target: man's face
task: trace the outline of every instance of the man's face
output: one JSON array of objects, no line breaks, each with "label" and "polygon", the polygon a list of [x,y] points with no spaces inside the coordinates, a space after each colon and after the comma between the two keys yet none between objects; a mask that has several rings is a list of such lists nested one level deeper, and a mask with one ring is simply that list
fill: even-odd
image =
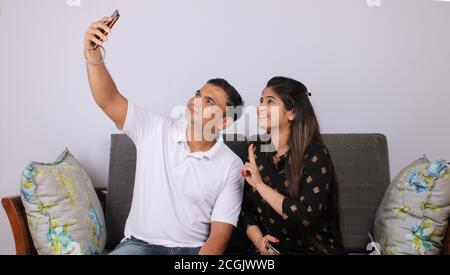
[{"label": "man's face", "polygon": [[196,91],[194,96],[188,102],[186,116],[191,125],[199,127],[204,131],[209,131],[214,134],[217,128],[222,129],[226,127],[226,120],[224,116],[227,104],[227,96],[225,91],[221,88],[211,84],[205,84],[200,90]]}]

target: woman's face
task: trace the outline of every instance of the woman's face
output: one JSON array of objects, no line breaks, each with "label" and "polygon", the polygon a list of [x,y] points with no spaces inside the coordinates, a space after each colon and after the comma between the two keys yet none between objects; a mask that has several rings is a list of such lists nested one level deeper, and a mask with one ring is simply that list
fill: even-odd
[{"label": "woman's face", "polygon": [[282,100],[278,95],[271,87],[264,88],[264,90],[260,99],[260,104],[257,109],[258,121],[258,126],[263,129],[269,132],[275,129],[281,129],[286,127],[290,127],[291,121],[295,120],[295,116],[293,111],[287,111],[284,104]]}]

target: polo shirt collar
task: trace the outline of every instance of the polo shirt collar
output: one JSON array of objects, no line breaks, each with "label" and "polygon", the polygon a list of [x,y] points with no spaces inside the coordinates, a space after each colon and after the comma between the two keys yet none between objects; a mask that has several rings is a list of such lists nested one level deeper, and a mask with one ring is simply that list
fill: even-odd
[{"label": "polo shirt collar", "polygon": [[188,156],[196,158],[201,158],[205,157],[209,160],[213,159],[216,155],[218,155],[223,142],[223,138],[221,134],[216,135],[216,142],[208,151],[202,152],[190,152],[190,150],[187,144],[186,139],[186,130],[188,126],[188,122],[184,118],[179,121],[178,121],[175,126],[174,137],[176,142],[180,143],[184,143],[185,148]]}]

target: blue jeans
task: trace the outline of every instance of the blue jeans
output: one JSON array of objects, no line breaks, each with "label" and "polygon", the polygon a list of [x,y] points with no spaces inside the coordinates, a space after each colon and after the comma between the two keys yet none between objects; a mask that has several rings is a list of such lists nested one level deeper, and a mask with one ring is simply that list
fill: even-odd
[{"label": "blue jeans", "polygon": [[167,247],[159,245],[152,245],[131,236],[117,245],[113,251],[108,255],[197,255],[201,247]]}]

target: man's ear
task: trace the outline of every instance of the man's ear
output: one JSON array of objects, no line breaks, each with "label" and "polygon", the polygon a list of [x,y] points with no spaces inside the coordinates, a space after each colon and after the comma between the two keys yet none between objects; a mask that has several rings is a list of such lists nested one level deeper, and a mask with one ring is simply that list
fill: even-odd
[{"label": "man's ear", "polygon": [[217,127],[221,130],[223,130],[229,127],[233,122],[233,118],[229,116],[225,116],[222,121],[222,123]]}]

